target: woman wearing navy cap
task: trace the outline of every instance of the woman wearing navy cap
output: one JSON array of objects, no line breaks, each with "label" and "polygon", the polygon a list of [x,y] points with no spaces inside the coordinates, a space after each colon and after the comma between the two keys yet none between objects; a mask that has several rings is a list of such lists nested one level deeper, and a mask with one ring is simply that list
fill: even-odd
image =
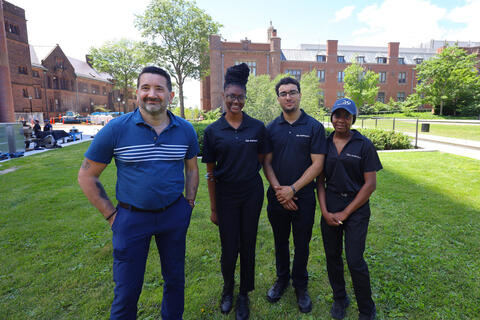
[{"label": "woman wearing navy cap", "polygon": [[221,312],[225,314],[230,312],[233,303],[234,275],[237,258],[240,253],[240,288],[236,306],[236,319],[249,319],[249,305],[248,292],[254,289],[255,248],[258,223],[264,197],[263,182],[259,174],[264,155],[267,151],[265,144],[265,125],[260,121],[252,118],[242,111],[246,98],[246,84],[248,80],[249,69],[246,63],[228,68],[225,77],[224,94],[225,112],[220,119],[208,126],[204,133],[204,145],[202,162],[206,163],[209,195],[211,208],[211,221],[219,226],[222,251],[221,262],[221,267],[224,283],[220,306]]},{"label": "woman wearing navy cap", "polygon": [[345,311],[350,302],[345,289],[344,270],[342,256],[342,241],[345,236],[345,245],[346,259],[351,275],[359,312],[359,319],[374,319],[376,314],[376,308],[371,296],[370,278],[367,265],[363,257],[370,215],[369,198],[376,188],[376,172],[383,168],[372,142],[357,131],[350,128],[356,119],[357,110],[354,101],[344,98],[336,101],[332,109],[331,121],[335,130],[327,139],[328,152],[326,156],[324,170],[319,177],[317,192],[322,213],[321,224],[322,235],[326,256],[328,276],[333,292],[334,302],[331,309],[331,316],[336,319],[344,319]]}]

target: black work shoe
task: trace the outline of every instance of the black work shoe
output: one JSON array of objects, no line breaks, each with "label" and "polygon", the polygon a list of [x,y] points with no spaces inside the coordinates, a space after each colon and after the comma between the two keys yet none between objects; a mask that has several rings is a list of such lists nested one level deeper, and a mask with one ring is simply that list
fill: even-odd
[{"label": "black work shoe", "polygon": [[305,313],[309,313],[312,309],[312,302],[308,292],[307,288],[296,288],[295,291],[297,297],[297,301],[300,312]]},{"label": "black work shoe", "polygon": [[268,290],[267,295],[267,300],[272,303],[279,301],[285,291],[288,287],[289,285],[289,281],[284,282],[277,279],[273,286]]},{"label": "black work shoe", "polygon": [[237,298],[236,307],[236,320],[245,320],[249,319],[249,312],[250,314],[249,307],[249,300],[248,295],[239,294]]},{"label": "black work shoe", "polygon": [[224,314],[228,314],[231,310],[233,305],[233,294],[231,293],[227,293],[223,292],[222,295],[220,305],[221,312]]},{"label": "black work shoe", "polygon": [[332,306],[330,311],[331,315],[334,319],[344,319],[344,318],[346,314],[346,308],[349,306],[350,302],[348,295],[347,297],[346,295],[345,299],[341,300],[334,300],[334,302]]},{"label": "black work shoe", "polygon": [[366,315],[361,313],[359,315],[359,320],[374,320],[376,317],[376,307],[374,306],[372,313],[370,315]]}]

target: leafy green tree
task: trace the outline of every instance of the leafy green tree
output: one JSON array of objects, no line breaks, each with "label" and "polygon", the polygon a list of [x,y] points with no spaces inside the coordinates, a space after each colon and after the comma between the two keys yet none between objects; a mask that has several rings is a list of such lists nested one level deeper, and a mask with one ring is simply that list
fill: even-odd
[{"label": "leafy green tree", "polygon": [[364,108],[374,104],[379,88],[378,84],[379,82],[379,78],[378,74],[370,70],[367,71],[364,67],[356,63],[353,63],[345,69],[344,84],[344,88],[345,96],[353,100],[359,109],[363,114]]},{"label": "leafy green tree", "polygon": [[275,85],[281,78],[286,76],[283,74],[278,76],[273,80],[271,80],[269,75],[263,75],[255,76],[251,73],[247,85],[247,98],[244,109],[246,113],[255,118],[262,121],[267,124],[280,114],[280,109],[275,91]]},{"label": "leafy green tree", "polygon": [[321,94],[321,90],[319,87],[318,79],[316,74],[316,70],[312,70],[312,71],[308,73],[303,75],[300,82],[302,95],[300,107],[307,113],[318,120],[324,115],[324,109],[322,108],[322,104],[323,100]]},{"label": "leafy green tree", "polygon": [[444,48],[440,53],[431,59],[425,61],[416,68],[417,72],[417,77],[420,83],[416,86],[416,90],[419,95],[423,97],[424,103],[431,104],[438,108],[439,115],[443,115],[445,105],[450,113],[455,114],[463,109],[469,110],[474,105],[479,103],[480,81],[480,77],[474,65],[477,63],[475,54],[468,55],[466,51],[456,46]]},{"label": "leafy green tree", "polygon": [[[145,63],[145,57],[138,43],[127,39],[122,39],[118,41],[111,41],[107,42],[99,48],[90,47],[89,54],[93,68],[101,72],[105,72],[112,76],[116,88],[122,90],[125,101],[129,96],[129,88],[135,88],[135,81],[137,78],[140,70]],[[124,112],[126,112],[126,104],[124,104]]]},{"label": "leafy green tree", "polygon": [[181,116],[185,118],[184,105],[184,96],[183,85],[187,77],[198,79],[207,73],[209,62],[208,52],[209,48],[209,35],[217,33],[221,25],[213,21],[211,17],[192,2],[187,0],[152,0],[143,14],[136,17],[136,26],[147,40],[146,50],[152,61],[166,68],[178,84]]}]

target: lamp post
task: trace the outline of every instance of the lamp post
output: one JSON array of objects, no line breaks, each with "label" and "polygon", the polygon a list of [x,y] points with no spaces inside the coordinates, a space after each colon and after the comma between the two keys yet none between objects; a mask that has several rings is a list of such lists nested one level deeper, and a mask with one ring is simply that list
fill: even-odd
[{"label": "lamp post", "polygon": [[29,99],[30,107],[30,111],[32,115],[33,118],[33,113],[32,100],[32,96],[29,96],[28,99]]},{"label": "lamp post", "polygon": [[126,102],[124,101],[122,101],[123,107],[123,112],[126,113],[127,113],[126,106]]},{"label": "lamp post", "polygon": [[89,112],[90,113],[94,112],[93,111],[94,102],[92,101],[91,100],[90,105],[91,106]]},{"label": "lamp post", "polygon": [[119,97],[117,97],[118,105],[118,109],[120,113],[120,111],[121,103],[120,105],[121,98]]}]

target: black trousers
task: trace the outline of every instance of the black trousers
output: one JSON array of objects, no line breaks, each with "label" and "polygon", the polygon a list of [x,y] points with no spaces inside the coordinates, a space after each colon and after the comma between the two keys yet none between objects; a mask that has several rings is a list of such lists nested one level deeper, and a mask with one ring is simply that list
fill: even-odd
[{"label": "black trousers", "polygon": [[240,293],[245,294],[254,289],[255,265],[255,253],[258,224],[259,218],[263,203],[264,194],[263,182],[259,174],[254,180],[244,184],[228,183],[218,182],[216,186],[216,199],[219,228],[222,249],[221,262],[221,269],[224,281],[224,291],[232,293],[234,288],[234,275],[238,254],[240,254]]},{"label": "black trousers", "polygon": [[[306,288],[308,284],[308,275],[307,266],[309,254],[309,244],[311,239],[314,222],[316,202],[314,193],[313,191],[305,196],[295,201],[299,209],[296,211],[285,210],[279,205],[273,192],[269,189],[268,198],[269,204],[267,209],[268,213],[268,217],[273,230],[275,246],[276,269],[278,280],[286,282],[292,277],[292,285],[296,288]],[[293,234],[294,250],[294,256],[291,276],[290,273],[290,256],[289,241],[291,230]]]},{"label": "black trousers", "polygon": [[[371,297],[371,292],[370,279],[368,267],[363,257],[370,215],[370,209],[368,201],[348,217],[341,226],[335,227],[329,226],[322,217],[321,222],[321,227],[322,235],[326,257],[328,276],[333,292],[334,300],[341,300],[346,297],[346,293],[344,275],[344,268],[342,256],[343,246],[342,248],[343,236],[345,237],[345,250],[347,263],[351,276],[359,311],[361,314],[370,315],[373,311],[374,303]],[[329,192],[327,191],[326,196],[327,208],[329,212],[337,212],[342,210],[353,200],[354,195],[344,197],[340,194]]]}]

